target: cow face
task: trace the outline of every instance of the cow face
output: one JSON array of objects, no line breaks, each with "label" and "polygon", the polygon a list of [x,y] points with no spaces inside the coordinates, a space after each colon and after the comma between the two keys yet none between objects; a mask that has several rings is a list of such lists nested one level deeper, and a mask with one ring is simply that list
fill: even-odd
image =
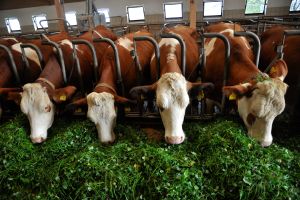
[{"label": "cow face", "polygon": [[285,105],[285,101],[284,96],[287,89],[287,85],[278,78],[271,79],[271,78],[255,84],[249,83],[241,85],[225,87],[224,90],[227,94],[234,92],[240,96],[237,101],[239,114],[242,118],[247,128],[249,136],[254,138],[264,147],[271,145],[273,140],[271,131],[273,122],[276,116],[280,114],[284,109]]},{"label": "cow face", "polygon": [[92,92],[87,97],[88,110],[87,115],[90,120],[95,123],[98,132],[98,136],[101,142],[104,143],[110,143],[114,142],[115,138],[115,135],[113,131],[116,121],[116,113],[114,105],[115,100],[113,95],[109,93],[105,92],[100,93]]},{"label": "cow face", "polygon": [[182,126],[184,118],[186,108],[189,102],[189,99],[187,87],[187,82],[181,74],[173,72],[175,73],[167,73],[162,76],[157,83],[156,96],[156,103],[159,109],[160,113],[165,129],[165,139],[167,143],[174,144],[179,144],[183,142],[185,138],[185,135],[183,131]]},{"label": "cow face", "polygon": [[31,132],[30,137],[33,143],[40,143],[47,139],[47,131],[51,126],[53,122],[54,118],[55,109],[53,104],[50,99],[46,91],[46,88],[44,88],[38,83],[30,83],[25,85],[24,86],[20,104],[21,110],[28,118],[31,128]]}]

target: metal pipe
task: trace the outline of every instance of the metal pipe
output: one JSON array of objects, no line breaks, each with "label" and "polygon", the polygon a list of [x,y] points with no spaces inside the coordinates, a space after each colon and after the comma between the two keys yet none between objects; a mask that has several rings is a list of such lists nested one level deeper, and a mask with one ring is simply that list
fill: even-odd
[{"label": "metal pipe", "polygon": [[43,30],[47,33],[49,33],[47,29],[48,28],[45,28],[42,24],[42,22],[47,21],[47,22],[52,21],[63,21],[65,25],[69,28],[70,28],[73,33],[75,32],[73,28],[68,21],[62,18],[52,18],[54,19],[50,19],[40,20],[39,23]]},{"label": "metal pipe", "polygon": [[96,38],[98,39],[93,39],[93,42],[104,42],[109,44],[112,48],[114,52],[114,59],[116,67],[117,75],[117,84],[118,88],[121,92],[121,95],[124,96],[125,96],[125,92],[124,85],[122,79],[122,77],[120,63],[118,50],[116,46],[112,40],[107,38],[101,38],[103,39]]},{"label": "metal pipe", "polygon": [[42,41],[42,45],[46,45],[53,46],[56,50],[57,54],[58,53],[60,65],[62,70],[62,73],[65,86],[67,84],[67,80],[66,71],[65,65],[63,57],[63,54],[61,49],[58,44],[52,41],[48,40],[49,41]]},{"label": "metal pipe", "polygon": [[[93,62],[94,78],[96,83],[98,80],[98,61],[96,53],[95,48],[89,41],[82,39],[77,39],[75,40],[71,40],[72,44],[76,46],[76,45],[81,44],[88,46],[92,54]],[[74,47],[73,50],[74,52]]]},{"label": "metal pipe", "polygon": [[173,33],[168,33],[166,34],[160,34],[161,38],[172,38],[176,39],[180,43],[181,49],[181,68],[183,76],[185,76],[186,70],[186,47],[185,43],[181,37]]},{"label": "metal pipe", "polygon": [[0,44],[0,48],[1,48],[5,51],[6,51],[7,54],[9,59],[11,69],[12,69],[14,75],[18,86],[21,86],[21,80],[18,72],[17,69],[15,62],[13,58],[13,56],[10,49],[4,45]]},{"label": "metal pipe", "polygon": [[83,91],[85,93],[84,85],[83,82],[81,69],[79,59],[77,55],[76,46],[72,41],[73,55],[73,60],[75,60],[75,63],[77,70],[79,78],[79,82],[81,91]]},{"label": "metal pipe", "polygon": [[159,46],[155,39],[151,37],[147,36],[136,36],[133,38],[134,44],[136,40],[137,41],[141,41],[146,40],[150,42],[154,46],[154,50],[156,59],[156,63],[157,71],[156,79],[157,81],[160,77],[160,55]]},{"label": "metal pipe", "polygon": [[39,47],[33,44],[25,43],[21,44],[20,45],[24,59],[25,59],[25,63],[28,64],[27,68],[28,66],[29,68],[29,65],[28,60],[25,54],[24,49],[26,48],[30,48],[34,50],[36,52],[39,59],[40,65],[40,70],[42,71],[45,65],[45,62],[43,58],[43,55],[40,50]]},{"label": "metal pipe", "polygon": [[[230,55],[230,43],[226,36],[220,33],[203,33],[203,37],[206,38],[215,38],[215,37],[222,40],[224,44],[225,48],[225,60],[224,71],[223,82],[223,86],[226,86],[229,73]],[[225,102],[226,98],[225,99],[225,95],[223,92],[221,106],[222,113],[224,113]]]},{"label": "metal pipe", "polygon": [[254,44],[254,50],[256,58],[256,59],[255,63],[258,68],[259,62],[261,47],[261,45],[259,37],[254,33],[249,31],[245,31],[243,32],[234,32],[234,36],[246,36],[251,38],[252,40],[253,38]]}]

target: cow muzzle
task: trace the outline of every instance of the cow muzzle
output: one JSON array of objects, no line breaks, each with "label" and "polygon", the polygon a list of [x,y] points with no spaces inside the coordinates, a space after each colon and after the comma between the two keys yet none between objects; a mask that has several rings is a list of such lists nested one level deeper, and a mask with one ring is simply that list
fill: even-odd
[{"label": "cow muzzle", "polygon": [[184,141],[185,137],[186,136],[167,136],[166,135],[165,140],[168,144],[180,144]]},{"label": "cow muzzle", "polygon": [[46,139],[46,138],[41,137],[37,137],[35,138],[31,138],[32,143],[37,144],[44,142]]}]

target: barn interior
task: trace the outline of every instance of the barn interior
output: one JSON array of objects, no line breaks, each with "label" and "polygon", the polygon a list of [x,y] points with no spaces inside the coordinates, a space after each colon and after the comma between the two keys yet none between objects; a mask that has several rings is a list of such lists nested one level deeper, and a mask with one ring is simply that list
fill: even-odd
[{"label": "barn interior", "polygon": [[[6,64],[10,67],[15,79],[7,86],[0,87],[0,199],[300,199],[300,177],[299,173],[300,159],[300,71],[296,67],[297,59],[289,62],[287,58],[295,59],[300,56],[300,48],[294,46],[291,41],[299,41],[300,33],[300,0],[129,0],[0,0],[0,69]],[[175,37],[162,34],[163,30],[174,27],[179,24],[195,29],[199,35],[197,42],[199,52],[197,68],[201,81],[203,69],[207,63],[205,41],[213,36],[224,41],[225,56],[223,86],[227,86],[227,74],[230,69],[230,46],[226,48],[226,37],[216,33],[205,35],[206,27],[221,23],[241,25],[243,32],[233,32],[247,38],[254,56],[253,61],[258,68],[266,67],[262,74],[277,72],[272,65],[279,60],[284,60],[288,69],[286,80],[290,81],[287,88],[285,110],[277,116],[272,125],[273,143],[264,145],[251,138],[237,107],[236,95],[221,94],[221,101],[212,108],[214,113],[206,113],[206,92],[203,88],[189,93],[190,100],[185,112],[183,127],[186,139],[169,143],[164,134],[164,123],[161,118],[161,108],[155,105],[153,110],[149,111],[151,100],[141,94],[128,105],[114,103],[117,113],[114,141],[102,143],[97,134],[98,127],[87,118],[88,106],[73,108],[71,115],[64,109],[70,105],[65,94],[58,98],[61,104],[56,105],[55,121],[49,126],[47,139],[33,140],[30,135],[31,121],[26,118],[20,104],[20,99],[15,100],[15,95],[22,95],[26,83],[21,80],[24,74],[18,74],[14,60],[22,61],[22,68],[30,68],[24,49],[33,47],[28,45],[31,40],[41,40],[44,46],[52,46],[62,70],[64,84],[68,85],[68,75],[64,71],[65,59],[59,43],[52,42],[48,39],[64,32],[73,39],[73,50],[69,56],[80,75],[80,67],[85,66],[76,48],[85,44],[91,49],[93,60],[89,64],[94,68],[93,87],[97,87],[97,72],[101,63],[97,59],[95,48],[96,42],[112,43],[116,67],[120,64],[113,40],[101,37],[95,38],[94,28],[101,25],[112,31],[120,39],[145,27],[153,36],[153,40],[145,37],[141,40],[148,40],[157,48],[153,57],[159,54],[161,46],[158,45],[162,38]],[[279,44],[269,47],[275,55],[267,65],[262,66],[262,60],[268,54],[262,54],[262,34],[276,26],[284,27],[285,31],[280,37]],[[14,38],[24,43],[22,57],[14,58],[13,48],[1,42]],[[117,90],[105,84],[100,85],[121,94],[127,79],[117,76]],[[140,67],[136,40],[130,53],[133,60],[130,65]],[[74,99],[86,98],[91,91],[86,91],[82,85],[85,80],[79,78],[77,82],[81,87],[78,95]],[[92,43],[85,42],[79,39],[83,34],[92,33]],[[187,54],[193,50],[185,49],[185,43],[178,38],[181,50]],[[186,58],[182,52],[180,64],[185,66]],[[41,73],[46,65],[40,57]],[[6,74],[0,70],[0,76],[4,81]],[[287,45],[293,46],[291,51],[286,50]],[[43,84],[52,86],[47,79]],[[249,97],[256,88],[252,88]],[[50,99],[54,105],[56,100]]]}]

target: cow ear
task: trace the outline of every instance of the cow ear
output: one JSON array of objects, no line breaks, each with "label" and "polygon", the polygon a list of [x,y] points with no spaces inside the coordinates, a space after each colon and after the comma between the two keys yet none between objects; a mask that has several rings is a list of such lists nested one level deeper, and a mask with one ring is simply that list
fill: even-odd
[{"label": "cow ear", "polygon": [[76,87],[72,86],[66,86],[68,87],[56,89],[53,94],[52,97],[52,98],[54,101],[54,102],[59,104],[60,103],[64,102],[68,100],[73,96],[76,91]]},{"label": "cow ear", "polygon": [[214,84],[209,82],[208,83],[198,82],[187,82],[187,90],[189,90],[193,88],[198,88],[199,90],[206,89],[212,90],[214,88]]},{"label": "cow ear", "polygon": [[130,93],[131,98],[136,99],[137,99],[139,94],[147,94],[148,92],[152,92],[156,90],[157,88],[157,83],[153,83],[152,85],[138,86],[132,88],[129,93]]},{"label": "cow ear", "polygon": [[7,95],[6,99],[9,100],[14,101],[17,105],[21,105],[20,104],[22,97],[22,93],[20,92],[8,92]]},{"label": "cow ear", "polygon": [[81,112],[82,110],[86,110],[87,108],[87,98],[85,97],[86,98],[82,98],[75,101],[65,106],[64,110],[63,110],[62,114],[72,114],[77,112]]},{"label": "cow ear", "polygon": [[132,100],[125,97],[117,96],[119,95],[114,95],[114,99],[117,104],[129,104],[127,103],[132,104],[137,104],[137,101],[136,100]]},{"label": "cow ear", "polygon": [[269,76],[272,78],[279,78],[282,82],[286,76],[288,72],[288,68],[284,60],[280,59],[276,61],[272,66],[269,72]]},{"label": "cow ear", "polygon": [[231,86],[224,86],[223,89],[224,94],[228,97],[229,97],[229,100],[234,100],[238,97],[240,97],[242,96],[251,90],[252,90],[253,86],[251,83],[244,83],[246,84],[242,84]]}]

